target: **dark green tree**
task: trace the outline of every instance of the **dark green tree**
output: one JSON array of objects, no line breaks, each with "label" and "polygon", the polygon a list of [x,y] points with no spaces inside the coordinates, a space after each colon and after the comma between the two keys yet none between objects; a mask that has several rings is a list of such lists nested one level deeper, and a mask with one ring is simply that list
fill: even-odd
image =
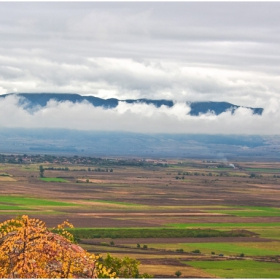
[{"label": "dark green tree", "polygon": [[113,257],[109,254],[107,254],[107,257],[102,259],[101,263],[106,267],[110,267],[111,271],[112,272],[110,273],[115,272],[117,277],[122,278],[151,278],[154,276],[144,273],[146,274],[140,274],[139,271],[138,266],[140,262],[134,259],[127,257],[122,258],[122,259],[115,257]]},{"label": "dark green tree", "polygon": [[181,274],[181,270],[180,272],[179,270],[175,272],[175,275],[178,277],[180,277],[182,273]]},{"label": "dark green tree", "polygon": [[39,169],[40,177],[43,178],[44,176],[44,172],[45,170],[43,166],[41,165],[40,164]]}]

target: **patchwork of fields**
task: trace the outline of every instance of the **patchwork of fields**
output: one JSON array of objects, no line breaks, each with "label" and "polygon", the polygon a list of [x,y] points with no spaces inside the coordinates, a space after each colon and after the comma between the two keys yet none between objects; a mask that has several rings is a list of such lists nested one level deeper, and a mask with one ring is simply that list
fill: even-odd
[{"label": "patchwork of fields", "polygon": [[[44,163],[38,164],[0,164],[0,217],[1,221],[24,214],[44,220],[50,228],[68,219],[75,227],[73,232],[85,248],[92,252],[104,254],[110,252],[116,256],[130,256],[141,260],[141,272],[151,273],[158,277],[166,277],[173,278],[178,270],[182,272],[181,277],[238,278],[280,278],[280,177],[280,163],[234,162],[235,169],[218,163],[198,161],[173,161],[163,166],[107,166],[94,166]],[[39,165],[52,169],[45,170],[43,179],[39,175]],[[94,171],[103,170],[112,168],[114,172]]]}]

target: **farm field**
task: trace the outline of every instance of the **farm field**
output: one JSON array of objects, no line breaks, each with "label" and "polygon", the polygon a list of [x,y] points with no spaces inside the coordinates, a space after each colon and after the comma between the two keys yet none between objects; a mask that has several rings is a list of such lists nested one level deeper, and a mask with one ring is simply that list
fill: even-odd
[{"label": "farm field", "polygon": [[[135,159],[121,165],[115,160],[111,163],[101,165],[87,164],[72,164],[66,160],[58,163],[41,162],[16,164],[6,163],[0,164],[0,217],[1,221],[25,214],[31,217],[43,219],[50,228],[68,219],[76,227],[72,231],[82,246],[91,252],[105,254],[109,252],[114,256],[131,256],[141,261],[141,273],[146,272],[162,278],[175,278],[175,272],[179,270],[183,278],[227,278],[279,278],[280,246],[280,162],[233,162],[235,168],[229,167],[229,164],[198,160],[160,160],[163,164],[150,160],[142,166],[136,165],[142,159]],[[40,178],[39,169],[40,164],[44,167],[44,177]],[[259,268],[254,272],[253,267]]]},{"label": "farm field", "polygon": [[45,182],[59,182],[57,183],[61,182],[63,183],[70,182],[66,180],[61,178],[41,178],[39,179]]},{"label": "farm field", "polygon": [[193,267],[199,268],[217,277],[228,278],[232,278],[232,275],[236,276],[233,278],[279,278],[280,270],[279,264],[275,263],[260,263],[255,261],[247,260],[236,260],[232,261],[224,261],[216,262],[206,261],[202,261],[186,262]]}]

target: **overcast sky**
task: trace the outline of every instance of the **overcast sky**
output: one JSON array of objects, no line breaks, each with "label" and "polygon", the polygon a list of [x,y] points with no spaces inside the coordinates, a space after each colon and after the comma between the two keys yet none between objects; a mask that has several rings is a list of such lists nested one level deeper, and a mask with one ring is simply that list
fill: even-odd
[{"label": "overcast sky", "polygon": [[[93,125],[80,125],[87,119],[93,121],[102,118],[109,123],[113,118],[115,129],[134,130],[136,125],[130,125],[135,121],[142,132],[160,130],[175,132],[201,132],[206,131],[230,133],[229,124],[234,125],[233,133],[253,133],[265,132],[274,134],[279,133],[280,82],[280,2],[230,2],[169,2],[136,2],[132,3],[104,2],[63,2],[59,3],[51,2],[0,2],[0,94],[15,92],[31,92],[75,93],[106,98],[115,97],[120,99],[131,98],[170,99],[180,102],[187,101],[227,101],[237,105],[266,108],[262,119],[242,110],[233,116],[224,116],[218,121],[211,116],[191,118],[183,115],[180,103],[172,112],[166,108],[157,111],[151,106],[132,106],[124,108],[123,104],[112,112],[99,111],[87,105],[81,109],[82,117],[72,115],[67,106],[61,107],[57,113],[61,122],[53,116],[52,121],[42,118],[41,124],[50,127],[67,126],[67,118],[73,118],[73,128],[98,129]],[[15,99],[1,101],[0,126],[38,126],[35,116],[25,112],[21,120],[13,121],[3,113],[4,107],[11,109],[6,114],[18,115],[21,111]],[[58,109],[59,104],[52,104],[45,116]],[[128,116],[130,123],[125,125]]]}]

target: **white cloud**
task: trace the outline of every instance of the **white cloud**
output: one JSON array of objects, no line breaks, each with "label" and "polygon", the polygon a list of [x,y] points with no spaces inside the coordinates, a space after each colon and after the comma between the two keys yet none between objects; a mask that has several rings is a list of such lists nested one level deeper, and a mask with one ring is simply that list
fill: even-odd
[{"label": "white cloud", "polygon": [[254,107],[262,107],[268,98],[278,98],[280,90],[279,76],[265,73],[233,70],[216,68],[212,66],[203,67],[198,65],[171,61],[150,60],[146,59],[141,61],[125,58],[126,59],[102,57],[90,57],[81,64],[68,62],[61,63],[34,56],[32,60],[25,58],[18,60],[8,56],[0,56],[0,62],[2,66],[0,70],[0,81],[1,93],[14,92],[16,87],[17,92],[45,92],[68,93],[78,93],[84,95],[93,95],[103,98],[114,98],[123,99],[136,98],[169,99],[181,101],[226,101],[238,105]]},{"label": "white cloud", "polygon": [[157,108],[153,105],[142,104],[140,103],[128,104],[122,101],[115,109],[104,109],[101,107],[95,107],[86,102],[74,104],[70,102],[58,102],[51,100],[46,107],[40,108],[30,113],[20,105],[18,96],[9,96],[0,100],[0,127],[51,128],[64,128],[84,130],[124,131],[148,133],[194,133],[227,134],[279,134],[280,130],[280,100],[276,99],[269,100],[262,116],[258,115],[253,115],[251,110],[241,107],[235,111],[233,115],[229,112],[225,112],[217,116],[210,113],[198,116],[191,116],[187,114],[191,109],[184,103],[177,102],[171,109],[165,106]]}]

